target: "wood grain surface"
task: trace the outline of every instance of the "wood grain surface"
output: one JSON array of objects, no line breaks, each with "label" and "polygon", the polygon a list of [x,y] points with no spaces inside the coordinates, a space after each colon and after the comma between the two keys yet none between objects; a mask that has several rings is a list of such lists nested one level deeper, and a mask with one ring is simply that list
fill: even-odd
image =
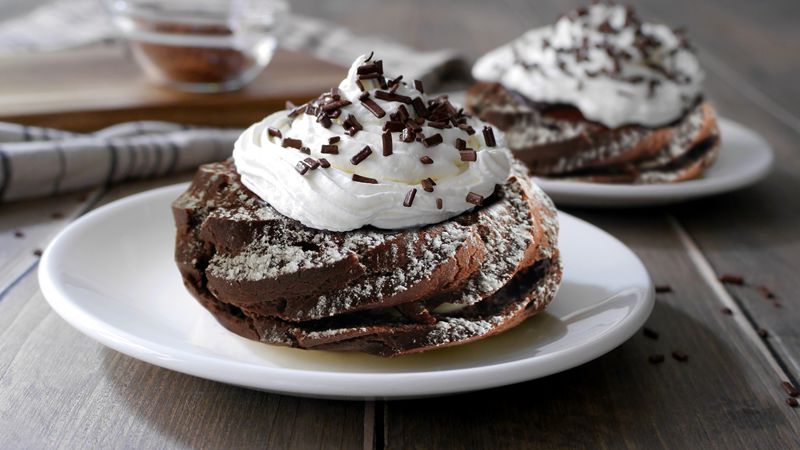
[{"label": "wood grain surface", "polygon": [[[443,398],[394,402],[344,402],[301,399],[244,390],[160,369],[108,350],[73,330],[47,307],[37,286],[35,248],[42,248],[70,219],[104,202],[160,185],[176,182],[180,178],[127,184],[108,190],[0,207],[0,448],[681,448],[800,448],[800,409],[789,408],[780,381],[800,379],[800,277],[796,276],[800,265],[800,90],[797,86],[800,8],[797,2],[646,0],[635,4],[644,18],[688,26],[707,72],[706,92],[722,114],[759,131],[776,150],[778,165],[768,180],[748,190],[666,208],[604,211],[569,210],[619,237],[643,259],[657,284],[669,284],[674,292],[659,294],[647,326],[660,334],[656,341],[640,333],[606,356],[561,374],[508,387]],[[295,12],[330,19],[361,33],[381,34],[421,49],[453,47],[472,59],[534,26],[545,24],[578,2],[505,0],[498,2],[463,0],[457,4],[441,1],[292,0]],[[725,272],[744,276],[746,286],[721,285],[716,276]],[[673,351],[685,352],[690,360],[681,363],[670,356]],[[757,287],[763,284],[776,294],[767,300]],[[651,364],[649,356],[665,354],[664,363]]]}]

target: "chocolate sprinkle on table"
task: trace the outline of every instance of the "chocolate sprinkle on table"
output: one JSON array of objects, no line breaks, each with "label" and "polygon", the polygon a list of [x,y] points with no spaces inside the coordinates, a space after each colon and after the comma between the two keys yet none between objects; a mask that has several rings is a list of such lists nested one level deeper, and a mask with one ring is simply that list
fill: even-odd
[{"label": "chocolate sprinkle on table", "polygon": [[382,133],[382,152],[383,156],[387,156],[392,155],[393,152],[391,131],[386,131]]},{"label": "chocolate sprinkle on table", "polygon": [[25,236],[23,232],[19,230],[15,230],[14,232],[14,236],[17,238],[23,238]]},{"label": "chocolate sprinkle on table", "polygon": [[330,144],[334,144],[339,142],[341,138],[339,137],[341,136],[333,136],[328,139],[328,143]]},{"label": "chocolate sprinkle on table", "polygon": [[672,290],[671,286],[667,285],[656,285],[655,288],[655,292],[658,293],[670,293],[673,291]]},{"label": "chocolate sprinkle on table", "polygon": [[281,131],[275,128],[271,127],[269,127],[267,131],[268,131],[268,135],[272,137],[282,138],[282,134]]},{"label": "chocolate sprinkle on table", "polygon": [[302,161],[304,162],[309,166],[311,170],[313,170],[317,169],[320,165],[318,161],[314,159],[309,157],[310,158],[306,158]]},{"label": "chocolate sprinkle on table", "polygon": [[487,147],[495,147],[496,143],[492,128],[488,126],[484,126],[482,131],[483,131],[484,140]]},{"label": "chocolate sprinkle on table", "polygon": [[302,161],[298,161],[295,167],[296,170],[299,174],[304,175],[308,172],[309,168],[309,167],[306,163]]},{"label": "chocolate sprinkle on table", "polygon": [[431,136],[423,139],[422,142],[425,147],[432,147],[442,143],[443,142],[443,138],[441,134],[437,133],[437,134]]},{"label": "chocolate sprinkle on table", "polygon": [[665,358],[663,354],[656,354],[649,356],[648,361],[652,364],[658,364],[664,362]]},{"label": "chocolate sprinkle on table", "polygon": [[418,80],[415,79],[413,83],[414,83],[414,88],[421,93],[424,93],[424,90],[422,81]]},{"label": "chocolate sprinkle on table", "polygon": [[787,394],[788,395],[792,397],[796,397],[800,396],[800,392],[794,385],[787,381],[783,381],[782,380],[781,385]]},{"label": "chocolate sprinkle on table", "polygon": [[431,178],[425,178],[427,179],[423,179],[420,183],[423,188],[426,192],[433,192],[434,188],[436,184]]},{"label": "chocolate sprinkle on table", "polygon": [[329,168],[330,166],[330,164],[328,160],[324,158],[319,158],[319,163],[322,168]]},{"label": "chocolate sprinkle on table", "polygon": [[721,309],[721,312],[727,315],[733,315],[733,311],[729,308],[726,307]]},{"label": "chocolate sprinkle on table", "polygon": [[425,155],[425,156],[420,157],[420,162],[424,164],[432,164],[434,161],[429,156]]},{"label": "chocolate sprinkle on table", "polygon": [[302,146],[302,142],[300,139],[288,138],[284,138],[282,142],[282,147],[286,148],[289,147],[300,149]]},{"label": "chocolate sprinkle on table", "polygon": [[350,161],[353,165],[357,165],[373,153],[371,149],[368,145],[364,147],[358,153],[351,157]]},{"label": "chocolate sprinkle on table", "polygon": [[44,252],[40,249],[36,249],[33,251],[33,255],[39,257],[41,257],[43,253]]},{"label": "chocolate sprinkle on table", "polygon": [[672,357],[676,360],[680,362],[687,362],[689,358],[690,357],[686,354],[680,351],[673,351],[672,353]]},{"label": "chocolate sprinkle on table", "polygon": [[797,406],[800,405],[800,404],[797,399],[790,397],[789,396],[786,400],[786,404],[793,408],[799,407]]},{"label": "chocolate sprinkle on table", "polygon": [[739,275],[728,274],[724,274],[719,277],[719,279],[722,283],[738,285],[744,285],[744,278]]},{"label": "chocolate sprinkle on table", "polygon": [[772,299],[776,298],[776,295],[765,285],[760,285],[755,289],[766,299]]},{"label": "chocolate sprinkle on table", "polygon": [[466,141],[460,138],[457,138],[455,141],[455,148],[459,150],[465,150],[466,148]]},{"label": "chocolate sprinkle on table", "polygon": [[437,198],[436,201],[436,205],[437,209],[442,209],[443,207],[443,202],[442,198]]},{"label": "chocolate sprinkle on table", "polygon": [[769,334],[766,329],[761,328],[757,330],[758,335],[762,338],[766,338],[770,335]]},{"label": "chocolate sprinkle on table", "polygon": [[358,182],[370,184],[378,184],[378,182],[376,179],[363,176],[356,174],[352,174],[352,180],[356,182]]},{"label": "chocolate sprinkle on table", "polygon": [[472,192],[469,192],[466,197],[466,202],[479,206],[481,205],[484,199],[481,195],[476,194]]},{"label": "chocolate sprinkle on table", "polygon": [[650,339],[657,340],[659,337],[659,333],[647,327],[643,327],[643,335],[648,338]]},{"label": "chocolate sprinkle on table", "polygon": [[404,199],[403,204],[404,207],[410,207],[413,203],[417,190],[416,188],[412,188],[412,189],[408,191]]},{"label": "chocolate sprinkle on table", "polygon": [[469,149],[459,151],[459,153],[461,161],[472,162],[476,161],[477,159],[477,154],[475,150]]},{"label": "chocolate sprinkle on table", "polygon": [[321,153],[326,154],[338,154],[338,146],[330,144],[326,145],[322,145],[321,148]]}]

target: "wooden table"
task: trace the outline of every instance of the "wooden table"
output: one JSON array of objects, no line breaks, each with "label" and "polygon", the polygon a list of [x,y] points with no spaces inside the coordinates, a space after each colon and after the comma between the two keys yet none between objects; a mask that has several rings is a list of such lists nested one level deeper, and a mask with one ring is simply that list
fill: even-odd
[{"label": "wooden table", "polygon": [[[667,208],[628,210],[569,210],[618,236],[642,258],[657,284],[669,284],[674,292],[658,294],[656,306],[647,326],[661,334],[657,341],[639,334],[604,357],[558,375],[503,388],[429,400],[357,402],[313,400],[257,392],[212,382],[158,368],[107,349],[69,327],[46,305],[36,281],[37,251],[73,218],[95,207],[128,194],[173,182],[177,179],[140,182],[91,192],[0,207],[0,447],[5,448],[172,448],[511,448],[616,447],[647,448],[800,448],[800,410],[789,407],[780,381],[800,379],[800,158],[800,83],[796,83],[800,50],[800,3],[787,1],[764,4],[747,0],[671,1],[646,0],[638,9],[644,17],[688,26],[707,70],[706,90],[722,114],[760,131],[777,151],[777,168],[767,181],[744,191]],[[382,33],[419,48],[453,47],[473,58],[531,27],[550,21],[568,5],[551,0],[534,4],[521,0],[438,2],[425,1],[391,2],[293,0],[295,11],[330,18],[363,33]],[[745,276],[745,286],[721,284],[716,277],[724,272]],[[690,355],[683,364],[668,356],[675,349]],[[665,363],[648,364],[649,355],[667,354]],[[776,298],[767,300],[757,287],[767,285]]]}]

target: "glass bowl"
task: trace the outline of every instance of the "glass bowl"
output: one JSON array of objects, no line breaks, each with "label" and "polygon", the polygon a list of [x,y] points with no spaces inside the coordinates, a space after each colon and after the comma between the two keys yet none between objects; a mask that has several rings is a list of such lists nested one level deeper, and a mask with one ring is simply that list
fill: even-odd
[{"label": "glass bowl", "polygon": [[278,29],[288,15],[288,3],[284,0],[107,0],[113,22],[130,47],[132,55],[150,81],[183,91],[198,92],[221,92],[239,89],[257,77],[270,61],[277,46]]}]

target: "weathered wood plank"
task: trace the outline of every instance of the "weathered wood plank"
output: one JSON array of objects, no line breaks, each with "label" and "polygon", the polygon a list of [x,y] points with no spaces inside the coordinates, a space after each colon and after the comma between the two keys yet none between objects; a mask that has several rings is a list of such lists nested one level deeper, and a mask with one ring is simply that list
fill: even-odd
[{"label": "weathered wood plank", "polygon": [[[640,334],[602,358],[572,370],[540,380],[500,389],[445,398],[388,403],[386,408],[387,448],[536,448],[711,448],[786,448],[800,445],[800,414],[784,404],[778,377],[731,317],[720,311],[721,305],[697,272],[662,214],[647,212],[625,212],[612,216],[596,212],[580,212],[581,216],[594,222],[620,237],[642,257],[657,283],[671,285],[675,292],[661,295],[647,325],[661,334],[658,340],[649,339]],[[690,360],[682,364],[669,356],[675,349],[687,353]],[[648,356],[662,353],[667,359],[661,364],[648,364]]]},{"label": "weathered wood plank", "polygon": [[[48,307],[38,288],[36,274],[32,271],[0,299],[0,448],[307,448],[352,448],[361,446],[364,439],[364,408],[361,403],[312,400],[273,395],[208,381],[149,365],[105,348],[71,328]],[[112,188],[101,203],[140,191],[181,181],[187,178],[188,174],[176,178],[136,182]]]}]

